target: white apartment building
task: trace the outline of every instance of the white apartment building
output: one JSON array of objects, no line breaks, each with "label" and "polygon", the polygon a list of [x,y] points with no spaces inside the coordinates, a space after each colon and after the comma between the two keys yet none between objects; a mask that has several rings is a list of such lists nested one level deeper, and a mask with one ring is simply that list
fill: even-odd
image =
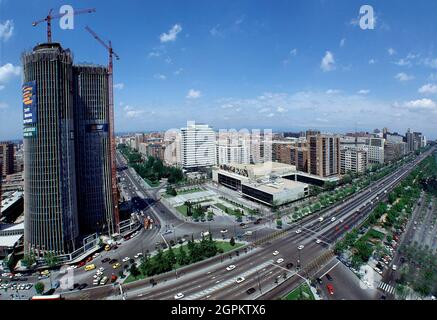
[{"label": "white apartment building", "polygon": [[368,162],[372,164],[378,163],[383,165],[384,161],[384,151],[385,139],[381,138],[368,138],[367,140],[366,138],[366,143],[364,146],[364,150],[368,151],[367,152]]},{"label": "white apartment building", "polygon": [[212,166],[216,164],[216,135],[212,128],[205,124],[197,124],[193,121],[189,121],[186,128],[181,128],[181,160],[183,169],[193,170],[204,167]]},{"label": "white apartment building", "polygon": [[253,130],[250,136],[250,162],[254,164],[268,162],[272,162],[272,139],[273,135],[271,130],[266,130],[262,133],[258,130]]},{"label": "white apartment building", "polygon": [[217,158],[216,162],[218,165],[225,164],[246,164],[250,163],[250,143],[246,135],[239,133],[235,131],[231,132],[224,131],[226,132],[219,132],[218,139],[216,143],[216,152]]},{"label": "white apartment building", "polygon": [[341,174],[345,174],[349,172],[358,173],[364,173],[367,168],[368,163],[367,152],[362,149],[354,147],[348,147],[340,149],[340,166]]}]

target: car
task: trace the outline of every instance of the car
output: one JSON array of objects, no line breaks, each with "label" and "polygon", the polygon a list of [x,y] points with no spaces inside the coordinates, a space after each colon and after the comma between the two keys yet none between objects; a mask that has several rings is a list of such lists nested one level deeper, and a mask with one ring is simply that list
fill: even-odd
[{"label": "car", "polygon": [[144,255],[142,253],[138,253],[133,257],[136,259],[137,259],[142,256]]},{"label": "car", "polygon": [[107,257],[107,258],[102,259],[101,262],[101,263],[105,263],[111,261],[111,259]]},{"label": "car", "polygon": [[279,251],[274,251],[273,254],[275,256],[279,254]]},{"label": "car", "polygon": [[323,217],[319,217],[318,220],[320,222],[321,222],[325,219]]},{"label": "car", "polygon": [[109,265],[110,263],[111,265],[116,263],[118,260],[116,259],[112,259],[109,261]]},{"label": "car", "polygon": [[229,231],[226,229],[222,229],[220,232],[223,234],[227,233]]},{"label": "car", "polygon": [[319,244],[321,243],[321,240],[320,239],[316,239],[316,243]]},{"label": "car", "polygon": [[90,271],[95,269],[96,268],[95,264],[89,264],[91,265],[86,265],[84,269],[86,270],[84,271]]},{"label": "car", "polygon": [[234,265],[230,265],[225,269],[228,271],[230,271],[236,268],[236,266]]},{"label": "car", "polygon": [[255,291],[256,293],[256,289],[252,287],[250,288],[245,292],[249,295],[250,295],[254,293]]},{"label": "car", "polygon": [[336,219],[336,217],[332,217],[331,220],[331,222],[334,222]]},{"label": "car", "polygon": [[333,281],[333,279],[328,272],[326,275],[326,277],[329,281]]},{"label": "car", "polygon": [[285,260],[282,258],[280,258],[276,260],[276,263],[280,264],[281,263]]},{"label": "car", "polygon": [[239,277],[236,279],[236,283],[238,283],[238,284],[246,280],[245,279],[244,277]]},{"label": "car", "polygon": [[87,263],[92,261],[93,259],[91,256],[89,257],[84,261]]},{"label": "car", "polygon": [[317,280],[316,281],[321,285],[323,284],[323,282],[321,278],[319,277],[315,279]]},{"label": "car", "polygon": [[45,270],[40,273],[42,275],[50,275],[50,271],[49,270]]},{"label": "car", "polygon": [[397,266],[395,265],[393,265],[392,268],[393,271],[396,271],[397,270]]},{"label": "car", "polygon": [[299,245],[298,248],[298,250],[302,250],[304,247],[304,245]]},{"label": "car", "polygon": [[298,234],[302,232],[302,230],[301,229],[297,229],[296,232],[296,234]]},{"label": "car", "polygon": [[174,298],[174,299],[178,300],[183,298],[184,296],[184,294],[183,293],[179,293],[175,295]]},{"label": "car", "polygon": [[111,283],[114,283],[117,279],[118,277],[117,276],[113,274],[111,277],[111,280],[110,278]]},{"label": "car", "polygon": [[100,273],[104,271],[105,269],[102,267],[101,266],[98,270]]},{"label": "car", "polygon": [[116,263],[111,267],[114,269],[116,269],[120,267],[120,263],[116,262],[118,263]]},{"label": "car", "polygon": [[100,284],[100,285],[104,285],[108,282],[108,278],[109,277],[105,276],[101,279]]},{"label": "car", "polygon": [[327,289],[330,295],[333,295],[334,293],[334,288],[332,284],[328,284],[327,287]]},{"label": "car", "polygon": [[97,253],[93,254],[92,258],[95,258],[99,256],[101,254],[99,252],[95,252]]},{"label": "car", "polygon": [[122,262],[126,262],[130,260],[130,258],[128,257],[126,257],[122,259]]},{"label": "car", "polygon": [[241,224],[240,222],[240,227],[244,227],[246,224],[242,222]]},{"label": "car", "polygon": [[294,265],[294,264],[290,262],[291,263],[287,263],[286,267],[287,269],[291,269]]},{"label": "car", "polygon": [[343,223],[343,220],[341,219],[338,221],[341,223]]}]

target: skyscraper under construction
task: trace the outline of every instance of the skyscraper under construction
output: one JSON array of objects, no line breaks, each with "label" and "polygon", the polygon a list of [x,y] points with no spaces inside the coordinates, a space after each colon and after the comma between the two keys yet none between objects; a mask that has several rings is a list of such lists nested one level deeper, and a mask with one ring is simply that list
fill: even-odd
[{"label": "skyscraper under construction", "polygon": [[78,203],[79,229],[82,234],[89,234],[95,232],[109,231],[110,235],[116,231],[114,224],[114,209],[111,191],[111,167],[110,148],[109,117],[108,76],[107,67],[88,65],[81,65],[73,67],[74,81],[74,112],[76,140],[76,170],[78,190]]},{"label": "skyscraper under construction", "polygon": [[106,67],[91,65],[82,65],[74,66],[72,54],[57,43],[49,43],[36,46],[32,52],[26,53],[22,57],[24,77],[23,92],[23,107],[25,206],[25,252],[52,252],[58,255],[70,253],[77,249],[83,237],[95,232],[114,233],[116,229],[115,222],[114,203],[111,191],[111,170],[109,133],[108,129],[109,111],[108,71]]},{"label": "skyscraper under construction", "polygon": [[79,234],[77,210],[74,134],[73,103],[73,75],[72,70],[73,58],[70,50],[65,50],[57,43],[49,43],[36,46],[32,52],[25,53],[22,58],[24,78],[23,93],[24,169],[24,197],[25,224],[24,243],[26,251],[32,250],[37,252],[50,251],[58,255],[71,252],[75,250]]}]

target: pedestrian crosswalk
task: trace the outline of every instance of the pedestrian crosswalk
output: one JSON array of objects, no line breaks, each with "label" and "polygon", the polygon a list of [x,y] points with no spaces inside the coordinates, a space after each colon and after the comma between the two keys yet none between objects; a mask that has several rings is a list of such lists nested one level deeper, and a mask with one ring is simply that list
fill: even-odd
[{"label": "pedestrian crosswalk", "polygon": [[394,294],[395,288],[392,286],[384,282],[380,282],[378,285],[378,289],[379,288],[386,292],[390,294]]}]

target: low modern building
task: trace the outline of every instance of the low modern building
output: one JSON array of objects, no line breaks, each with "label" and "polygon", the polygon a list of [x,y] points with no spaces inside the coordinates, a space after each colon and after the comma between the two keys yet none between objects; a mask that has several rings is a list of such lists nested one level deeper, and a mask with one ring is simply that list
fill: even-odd
[{"label": "low modern building", "polygon": [[272,162],[260,164],[244,165],[239,164],[231,165],[223,165],[213,168],[213,181],[239,192],[242,195],[253,200],[270,206],[275,205],[280,205],[298,200],[309,195],[309,186],[305,183],[298,182],[294,178],[296,173],[295,166]]}]

